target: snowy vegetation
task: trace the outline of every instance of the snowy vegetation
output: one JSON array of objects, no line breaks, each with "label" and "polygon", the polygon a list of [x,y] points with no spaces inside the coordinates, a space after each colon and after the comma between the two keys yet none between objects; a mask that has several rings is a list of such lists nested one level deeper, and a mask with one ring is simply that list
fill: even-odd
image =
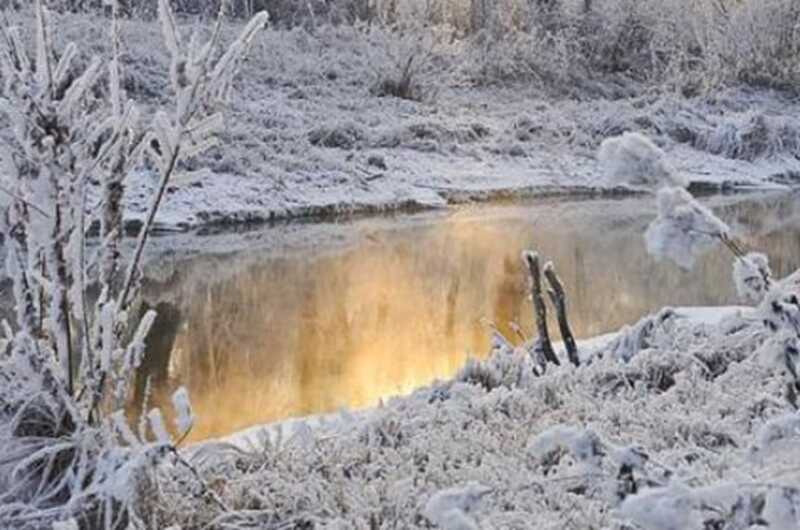
[{"label": "snowy vegetation", "polygon": [[[795,91],[800,70],[795,58],[800,48],[800,33],[797,28],[800,9],[793,0],[703,0],[688,2],[681,0],[500,0],[493,2],[482,0],[304,0],[232,0],[230,12],[247,17],[262,9],[269,9],[276,25],[283,28],[304,27],[312,30],[327,24],[358,24],[383,25],[394,30],[420,32],[434,27],[454,39],[463,39],[471,57],[467,67],[474,81],[480,83],[517,79],[547,83],[586,83],[593,75],[618,75],[649,84],[665,83],[687,94],[706,92],[727,84],[741,82]],[[49,3],[65,11],[102,11],[107,3],[94,0],[53,0]],[[213,15],[220,2],[181,0],[175,2],[178,11],[185,14]],[[156,0],[124,0],[124,12],[146,19],[156,14]]]},{"label": "snowy vegetation", "polygon": [[[246,24],[223,24],[222,7],[212,27],[196,24],[191,36],[169,1],[111,3],[110,32],[82,38],[81,46],[56,43],[87,28],[78,15],[63,15],[65,34],[52,23],[53,14],[39,1],[4,20],[1,45],[3,136],[3,244],[17,312],[0,330],[0,526],[12,528],[531,528],[745,529],[757,525],[786,530],[800,526],[800,403],[800,277],[775,280],[764,255],[743,249],[729,228],[685,189],[690,179],[668,162],[663,148],[632,129],[656,129],[672,142],[728,160],[785,162],[800,153],[800,132],[788,119],[741,109],[741,100],[685,103],[683,99],[741,86],[795,91],[800,84],[800,7],[791,0],[630,1],[374,2],[275,2],[275,29],[255,40],[268,18],[262,12]],[[457,377],[394,400],[357,419],[345,414],[325,425],[276,435],[244,448],[221,441],[178,449],[194,420],[189,397],[183,389],[173,395],[174,411],[146,410],[139,418],[130,418],[131,381],[155,315],[139,311],[137,301],[142,253],[180,170],[246,176],[271,161],[299,180],[269,183],[284,194],[281,208],[292,210],[291,184],[313,187],[310,175],[334,168],[359,190],[384,177],[387,162],[378,154],[399,146],[416,154],[524,157],[532,137],[598,154],[610,182],[657,190],[658,215],[645,234],[648,250],[690,269],[697,254],[718,243],[731,249],[736,290],[752,306],[712,321],[666,308],[606,340],[543,350],[542,338],[517,344],[498,334],[489,360],[469,362]],[[575,121],[568,107],[505,119],[501,133],[480,123],[416,118],[446,84],[476,88],[511,82],[530,84],[547,93],[566,89],[578,97],[633,97],[622,118],[616,103]],[[256,46],[265,81],[254,90],[324,107],[301,119],[288,104],[266,117],[258,100],[240,97],[232,106],[248,127],[224,126],[221,113],[251,46]],[[413,120],[386,124],[341,120],[340,109],[359,110],[366,93]],[[121,249],[127,208],[139,215],[139,236],[129,257]],[[52,1],[53,7],[78,12],[99,7],[94,2]],[[537,253],[524,253],[536,289],[541,289]],[[349,101],[321,82],[337,82],[358,87]],[[204,220],[227,219],[212,192]],[[373,148],[364,175],[348,153]],[[148,16],[157,16],[164,49],[154,47]],[[262,2],[235,3],[234,14],[252,16]],[[349,51],[340,64],[323,52],[331,43]],[[713,118],[698,115],[697,109],[740,108]],[[184,16],[208,9],[195,2],[180,2]],[[396,188],[387,205],[409,200],[404,188]],[[559,305],[553,267],[542,267]],[[236,220],[251,220],[261,214],[238,210]],[[648,104],[649,91],[670,96]],[[125,46],[123,24],[137,42]],[[347,153],[332,162],[331,150]],[[645,104],[658,111],[639,114]]]},{"label": "snowy vegetation", "polygon": [[[218,109],[256,32],[266,23],[266,13],[255,17],[237,40],[221,51],[219,44],[221,18],[207,40],[180,34],[168,1],[159,2],[159,17],[167,50],[172,55],[171,82],[173,109],[156,112],[150,124],[142,122],[137,106],[129,100],[122,86],[118,17],[113,17],[109,37],[113,48],[110,57],[95,56],[84,66],[77,62],[78,47],[55,48],[49,10],[36,0],[34,40],[30,50],[19,27],[4,25],[1,60],[4,89],[0,103],[14,134],[4,144],[2,191],[11,198],[2,215],[7,248],[5,270],[12,280],[16,310],[13,320],[4,322],[0,369],[3,384],[0,396],[0,525],[7,528],[38,528],[75,517],[84,528],[134,528],[140,517],[133,508],[140,476],[156,462],[171,455],[182,463],[174,447],[191,427],[191,408],[185,391],[175,393],[177,443],[156,408],[143,415],[135,433],[124,411],[130,400],[135,371],[143,359],[145,339],[156,317],[153,311],[140,315],[136,306],[142,254],[166,188],[180,159],[193,157],[215,144],[214,132],[221,120]],[[153,166],[157,187],[130,260],[122,258],[122,200],[129,176],[145,159]],[[95,225],[102,243],[96,252],[88,249],[87,237]],[[89,291],[96,284],[100,296]]]},{"label": "snowy vegetation", "polygon": [[[645,132],[693,182],[709,186],[796,184],[800,173],[800,106],[791,96],[797,85],[795,56],[786,50],[797,49],[797,10],[793,1],[736,1],[671,2],[606,0],[602,2],[432,1],[385,2],[241,0],[233,3],[237,15],[267,4],[273,23],[254,41],[254,51],[242,66],[248,82],[238,84],[228,104],[231,118],[220,132],[220,147],[180,164],[155,224],[172,229],[358,210],[429,207],[476,198],[569,189],[590,192],[613,189],[617,183],[596,172],[595,158],[599,143],[625,132]],[[119,23],[124,34],[122,84],[147,118],[168,103],[170,56],[165,48],[150,45],[159,38],[153,0],[137,0],[149,14],[136,11]],[[52,1],[61,29],[53,37],[58,48],[73,40],[83,52],[77,59],[87,62],[91,53],[110,54],[104,10],[95,2]],[[129,223],[144,222],[152,188],[147,180],[131,184],[125,203]],[[209,3],[175,0],[179,27],[208,26]],[[22,3],[20,10],[6,12],[12,24],[29,28],[30,6]],[[223,25],[220,40],[231,43],[243,23],[238,20]]]},{"label": "snowy vegetation", "polygon": [[[163,465],[147,485],[151,527],[288,528],[577,528],[656,529],[747,528],[755,521],[781,530],[797,527],[800,508],[796,456],[800,446],[799,418],[788,388],[796,382],[786,364],[778,363],[771,342],[775,335],[762,323],[763,312],[772,313],[770,303],[707,322],[676,309],[651,318],[609,342],[581,343],[582,366],[550,365],[545,375],[536,376],[527,343],[517,346],[499,340],[489,360],[470,364],[454,381],[439,383],[355,417],[346,413],[314,427],[272,428],[272,436],[254,437],[251,445],[212,442],[187,449],[186,457],[219,496],[219,501],[185,493],[184,484],[193,482],[190,469]],[[782,286],[787,297],[798,288],[794,278]]]}]

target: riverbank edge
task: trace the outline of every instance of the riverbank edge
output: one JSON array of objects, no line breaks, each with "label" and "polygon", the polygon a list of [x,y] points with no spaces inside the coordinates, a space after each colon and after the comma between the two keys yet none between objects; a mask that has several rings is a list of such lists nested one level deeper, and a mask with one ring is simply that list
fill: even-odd
[{"label": "riverbank edge", "polygon": [[[275,443],[279,440],[313,433],[323,435],[332,435],[344,429],[354,429],[369,422],[384,404],[395,400],[413,402],[415,394],[454,383],[457,376],[451,378],[434,380],[404,395],[386,396],[375,406],[352,410],[348,409],[299,417],[294,417],[249,427],[222,437],[194,442],[184,449],[189,452],[213,450],[222,447],[233,447],[245,451],[254,450],[266,443]],[[718,326],[726,319],[744,315],[755,310],[750,306],[724,305],[722,306],[687,306],[671,308],[665,307],[651,315],[658,314],[666,310],[671,310],[681,319],[693,325]],[[576,341],[583,363],[589,363],[596,354],[608,346],[631,326],[636,322],[632,322],[615,331]],[[566,359],[566,354],[563,343],[558,342],[553,345],[559,358]],[[476,360],[471,357],[466,363]],[[649,316],[642,315],[641,320]]]},{"label": "riverbank edge", "polygon": [[[256,228],[277,222],[328,222],[357,217],[364,217],[389,214],[410,214],[446,209],[467,204],[484,204],[543,199],[587,200],[627,198],[647,195],[649,190],[619,185],[614,186],[558,185],[530,185],[521,187],[513,186],[469,189],[465,188],[429,187],[439,199],[426,200],[418,198],[394,201],[353,202],[335,202],[319,205],[312,204],[284,209],[270,209],[252,210],[243,205],[239,215],[197,216],[198,221],[157,221],[152,228],[154,234],[188,233],[204,230],[219,230],[248,228]],[[759,192],[789,192],[796,188],[777,184],[727,181],[717,182],[707,181],[692,181],[687,189],[695,195],[732,194]],[[136,215],[125,221],[127,236],[137,236],[142,226],[142,219]]]}]

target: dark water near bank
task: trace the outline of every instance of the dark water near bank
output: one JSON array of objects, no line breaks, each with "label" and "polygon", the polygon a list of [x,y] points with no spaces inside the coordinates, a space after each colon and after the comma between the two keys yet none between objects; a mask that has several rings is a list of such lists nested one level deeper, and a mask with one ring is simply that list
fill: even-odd
[{"label": "dark water near bank", "polygon": [[[199,419],[193,437],[203,438],[282,418],[374,404],[382,398],[407,392],[436,378],[451,376],[469,355],[483,356],[488,348],[488,321],[493,322],[511,338],[510,322],[518,322],[529,335],[533,327],[520,251],[533,248],[554,262],[568,292],[572,326],[580,338],[611,331],[665,305],[709,305],[735,302],[730,257],[722,248],[709,254],[690,273],[647,256],[642,234],[654,211],[653,198],[599,201],[555,202],[471,207],[452,212],[393,218],[364,219],[337,224],[277,227],[261,230],[260,241],[288,240],[305,242],[292,248],[276,245],[229,254],[160,260],[152,266],[146,290],[147,302],[160,311],[158,322],[149,340],[145,371],[152,379],[156,402],[178,385],[188,386]],[[792,196],[747,196],[735,198],[714,198],[706,200],[734,227],[747,246],[768,253],[775,273],[782,276],[800,266],[800,203]]]}]

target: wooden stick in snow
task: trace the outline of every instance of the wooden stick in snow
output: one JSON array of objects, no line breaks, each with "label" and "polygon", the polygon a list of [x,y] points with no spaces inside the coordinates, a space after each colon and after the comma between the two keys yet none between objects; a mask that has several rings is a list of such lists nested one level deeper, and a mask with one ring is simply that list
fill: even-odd
[{"label": "wooden stick in snow", "polygon": [[548,291],[551,300],[556,310],[557,318],[560,331],[570,362],[577,367],[580,365],[577,346],[568,321],[566,302],[566,295],[562,284],[554,269],[553,262],[547,262],[544,267],[544,275],[551,287]]},{"label": "wooden stick in snow", "polygon": [[542,287],[538,253],[526,250],[523,254],[523,259],[527,265],[531,279],[532,295],[536,325],[539,338],[539,345],[546,361],[557,365],[561,365],[553,349],[547,326],[546,311],[546,307],[544,299],[542,295]]}]

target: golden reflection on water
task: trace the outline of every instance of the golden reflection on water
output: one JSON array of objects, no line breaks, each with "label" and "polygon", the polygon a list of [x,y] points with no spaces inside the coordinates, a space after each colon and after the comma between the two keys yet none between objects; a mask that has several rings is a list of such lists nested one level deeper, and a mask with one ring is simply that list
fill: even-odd
[{"label": "golden reflection on water", "polygon": [[[479,210],[397,229],[371,229],[368,221],[352,227],[363,235],[358,244],[332,253],[313,252],[260,260],[221,280],[190,272],[204,260],[181,263],[170,287],[158,286],[161,318],[149,345],[146,369],[153,377],[158,396],[181,383],[188,387],[199,420],[191,436],[197,440],[283,418],[374,405],[382,398],[408,392],[437,378],[453,376],[468,355],[482,356],[489,350],[486,320],[493,321],[509,338],[514,336],[508,323],[517,321],[529,335],[533,326],[519,252],[532,247],[554,262],[569,294],[571,324],[579,338],[610,331],[664,305],[707,305],[734,301],[729,258],[722,249],[709,255],[690,273],[647,257],[641,235],[647,218],[614,213],[631,207],[609,200],[603,204],[585,203],[495,208],[485,217]],[[787,219],[786,201],[767,205],[753,201],[726,207],[725,217],[744,224],[747,244],[767,252],[781,275],[800,265],[797,231],[773,231],[767,227],[765,218]],[[219,267],[236,268],[236,257],[224,260]],[[164,290],[177,293],[173,302],[164,302]]]}]

